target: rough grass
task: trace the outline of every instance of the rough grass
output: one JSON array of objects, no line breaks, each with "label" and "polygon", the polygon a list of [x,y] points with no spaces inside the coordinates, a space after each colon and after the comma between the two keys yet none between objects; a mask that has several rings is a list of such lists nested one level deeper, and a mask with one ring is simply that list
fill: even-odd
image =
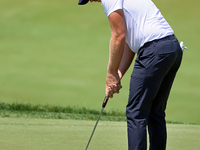
[{"label": "rough grass", "polygon": [[[0,103],[0,117],[17,118],[33,118],[52,119],[66,119],[85,120],[97,120],[100,111],[94,110],[87,108],[81,107],[83,108],[66,106],[67,107],[62,106],[42,105],[25,104],[19,103],[21,104],[15,103]],[[126,121],[125,113],[124,112],[114,111],[108,111],[104,110],[102,113],[100,120],[109,121]],[[183,122],[171,121],[167,121],[167,123],[174,124],[184,124]]]},{"label": "rough grass", "polygon": [[[66,107],[61,106],[43,105],[24,104],[12,103],[7,104],[5,103],[0,103],[0,116],[2,117],[21,118],[37,118],[56,119],[70,119],[89,120],[96,120],[100,112],[100,109],[99,111],[86,108],[82,107],[83,108],[73,107],[68,106]],[[101,120],[114,121],[124,121],[126,120],[125,115],[123,112],[115,111],[103,111],[101,116]]]}]

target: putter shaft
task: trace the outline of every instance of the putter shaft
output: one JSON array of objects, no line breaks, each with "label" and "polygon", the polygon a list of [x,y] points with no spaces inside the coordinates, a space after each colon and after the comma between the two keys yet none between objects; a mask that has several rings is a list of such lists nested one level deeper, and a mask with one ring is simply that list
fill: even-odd
[{"label": "putter shaft", "polygon": [[85,150],[87,150],[88,147],[93,135],[99,120],[103,110],[105,107],[108,101],[108,98],[105,97],[103,102],[102,107],[97,120],[92,132],[91,136],[90,137],[86,147]]},{"label": "putter shaft", "polygon": [[102,107],[99,115],[95,125],[93,129],[92,133],[90,137],[86,147],[85,150],[87,150],[88,147],[93,135],[99,120],[102,112],[104,108],[105,107]]}]

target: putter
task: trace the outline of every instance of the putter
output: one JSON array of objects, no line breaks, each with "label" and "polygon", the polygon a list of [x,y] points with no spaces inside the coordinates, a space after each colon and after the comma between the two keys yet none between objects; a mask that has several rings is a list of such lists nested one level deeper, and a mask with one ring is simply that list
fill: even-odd
[{"label": "putter", "polygon": [[105,97],[103,102],[102,107],[97,120],[91,135],[88,142],[86,147],[85,150],[87,150],[88,147],[93,135],[99,120],[102,112],[106,105],[108,101],[108,98]]}]

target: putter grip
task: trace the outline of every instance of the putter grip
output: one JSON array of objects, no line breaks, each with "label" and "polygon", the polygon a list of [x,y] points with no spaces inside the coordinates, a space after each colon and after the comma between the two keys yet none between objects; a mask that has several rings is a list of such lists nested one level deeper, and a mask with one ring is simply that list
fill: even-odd
[{"label": "putter grip", "polygon": [[108,98],[105,97],[103,102],[102,106],[104,109],[108,101]]}]

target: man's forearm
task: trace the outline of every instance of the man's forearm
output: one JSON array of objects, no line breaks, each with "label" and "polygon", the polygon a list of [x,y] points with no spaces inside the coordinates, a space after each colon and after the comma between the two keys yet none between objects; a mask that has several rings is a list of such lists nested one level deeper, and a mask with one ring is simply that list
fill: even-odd
[{"label": "man's forearm", "polygon": [[120,79],[122,78],[130,66],[134,58],[135,54],[129,47],[127,43],[126,42],[123,54],[119,68],[118,72]]},{"label": "man's forearm", "polygon": [[120,63],[123,55],[125,43],[125,35],[122,35],[118,37],[119,36],[112,35],[110,42],[110,53],[109,58],[108,69],[108,73],[117,73],[119,68]]},{"label": "man's forearm", "polygon": [[122,9],[118,9],[109,15],[108,19],[110,24],[112,36],[111,35],[110,45],[110,49],[109,47],[110,53],[109,58],[107,75],[106,80],[106,97],[109,98],[109,97],[112,98],[114,93],[119,93],[119,91],[122,87],[120,82],[120,78],[118,72],[119,67],[123,54],[125,44],[126,34],[124,23],[124,18]]}]

